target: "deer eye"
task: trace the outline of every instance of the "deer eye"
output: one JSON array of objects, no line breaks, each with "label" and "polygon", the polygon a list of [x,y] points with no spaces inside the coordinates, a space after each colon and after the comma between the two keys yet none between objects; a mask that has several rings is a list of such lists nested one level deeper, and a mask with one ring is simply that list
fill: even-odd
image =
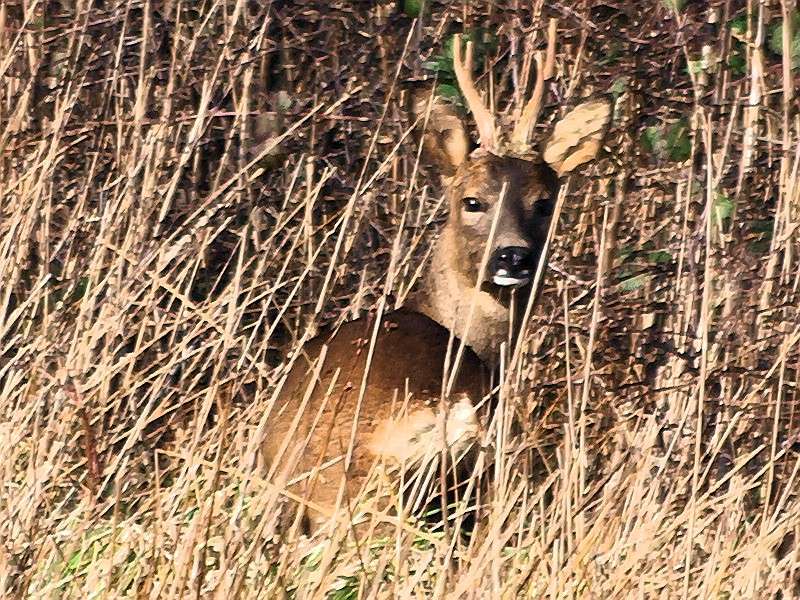
[{"label": "deer eye", "polygon": [[483,203],[478,199],[474,197],[463,197],[462,201],[464,208],[468,212],[480,212],[485,210]]},{"label": "deer eye", "polygon": [[543,216],[541,217],[551,216],[553,213],[553,202],[548,198],[542,198],[537,200],[534,204],[534,209],[537,216]]}]

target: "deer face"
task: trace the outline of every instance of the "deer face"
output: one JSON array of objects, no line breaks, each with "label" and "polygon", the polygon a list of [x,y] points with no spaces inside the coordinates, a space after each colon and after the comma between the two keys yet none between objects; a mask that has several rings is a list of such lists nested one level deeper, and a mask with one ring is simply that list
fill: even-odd
[{"label": "deer face", "polygon": [[489,245],[489,258],[484,271],[484,284],[501,287],[519,287],[530,283],[546,236],[558,186],[557,176],[546,164],[510,157],[503,157],[479,150],[460,166],[452,180],[448,190],[450,211],[447,228],[451,230],[452,251],[457,254],[456,262],[470,281],[476,281],[487,244]]},{"label": "deer face", "polygon": [[423,105],[427,111],[427,126],[423,141],[428,158],[439,166],[447,184],[450,213],[445,232],[448,250],[458,271],[475,282],[487,248],[489,257],[482,284],[496,288],[525,286],[530,283],[546,238],[560,177],[595,157],[600,148],[611,117],[611,103],[606,99],[588,101],[576,107],[557,123],[549,139],[536,152],[529,140],[538,116],[547,80],[552,77],[554,68],[556,22],[550,21],[546,58],[540,52],[535,55],[536,79],[531,98],[525,105],[506,144],[499,143],[500,132],[495,123],[495,116],[482,101],[472,79],[472,42],[467,43],[466,59],[462,60],[461,42],[457,35],[453,49],[454,70],[467,105],[475,120],[480,138],[480,148],[470,153],[467,128],[453,107],[438,101],[415,101],[417,113]]}]

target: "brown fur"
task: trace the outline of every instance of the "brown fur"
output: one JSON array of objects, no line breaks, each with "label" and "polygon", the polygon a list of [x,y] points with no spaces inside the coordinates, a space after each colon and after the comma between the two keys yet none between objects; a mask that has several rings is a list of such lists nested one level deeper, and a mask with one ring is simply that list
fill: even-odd
[{"label": "brown fur", "polygon": [[[395,464],[406,461],[410,464],[422,462],[428,449],[436,453],[441,446],[427,434],[436,422],[448,345],[457,349],[459,340],[451,340],[449,331],[422,314],[401,309],[386,315],[379,327],[363,398],[359,407],[360,390],[367,363],[375,319],[362,319],[346,323],[336,331],[323,333],[306,345],[286,381],[281,397],[284,401],[276,410],[264,447],[267,457],[285,466],[295,464],[289,471],[292,477],[310,474],[289,488],[324,510],[309,510],[312,522],[325,519],[336,504],[341,484],[345,482],[344,503],[356,498],[377,458]],[[471,350],[464,354],[450,397],[456,399],[465,396],[476,405],[489,390],[489,371]],[[455,427],[467,427],[471,438],[477,435],[477,419],[456,415]],[[355,423],[357,431],[349,467],[345,472],[344,463]],[[313,374],[324,344],[327,350],[316,381]],[[433,443],[429,448],[417,448],[422,439]],[[303,410],[304,399],[310,392],[310,399]],[[315,477],[314,470],[327,463]],[[293,442],[286,447],[285,439]]]}]

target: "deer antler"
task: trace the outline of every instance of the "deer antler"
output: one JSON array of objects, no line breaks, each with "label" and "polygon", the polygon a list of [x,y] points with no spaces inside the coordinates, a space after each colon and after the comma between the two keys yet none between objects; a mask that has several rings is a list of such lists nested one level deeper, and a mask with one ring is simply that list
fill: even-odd
[{"label": "deer antler", "polygon": [[483,102],[475,86],[472,74],[473,42],[468,40],[466,51],[466,60],[462,62],[461,34],[455,35],[453,50],[453,61],[455,74],[461,90],[466,100],[467,105],[475,120],[478,128],[481,145],[490,150],[495,148],[495,123],[494,116]]},{"label": "deer antler", "polygon": [[511,139],[513,145],[521,147],[527,145],[532,131],[536,123],[541,107],[545,82],[553,76],[555,57],[555,48],[557,20],[551,17],[548,28],[548,42],[546,56],[543,62],[541,50],[535,54],[536,70],[536,81],[531,98],[524,108],[521,116],[514,128]]}]

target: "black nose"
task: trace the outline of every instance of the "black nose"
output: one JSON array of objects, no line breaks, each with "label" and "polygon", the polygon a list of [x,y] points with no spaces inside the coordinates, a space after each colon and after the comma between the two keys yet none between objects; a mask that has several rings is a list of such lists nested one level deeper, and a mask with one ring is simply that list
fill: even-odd
[{"label": "black nose", "polygon": [[494,253],[490,261],[489,268],[489,275],[494,281],[500,285],[516,285],[527,282],[530,278],[533,265],[533,253],[530,248],[517,246],[510,246],[497,249]]}]

